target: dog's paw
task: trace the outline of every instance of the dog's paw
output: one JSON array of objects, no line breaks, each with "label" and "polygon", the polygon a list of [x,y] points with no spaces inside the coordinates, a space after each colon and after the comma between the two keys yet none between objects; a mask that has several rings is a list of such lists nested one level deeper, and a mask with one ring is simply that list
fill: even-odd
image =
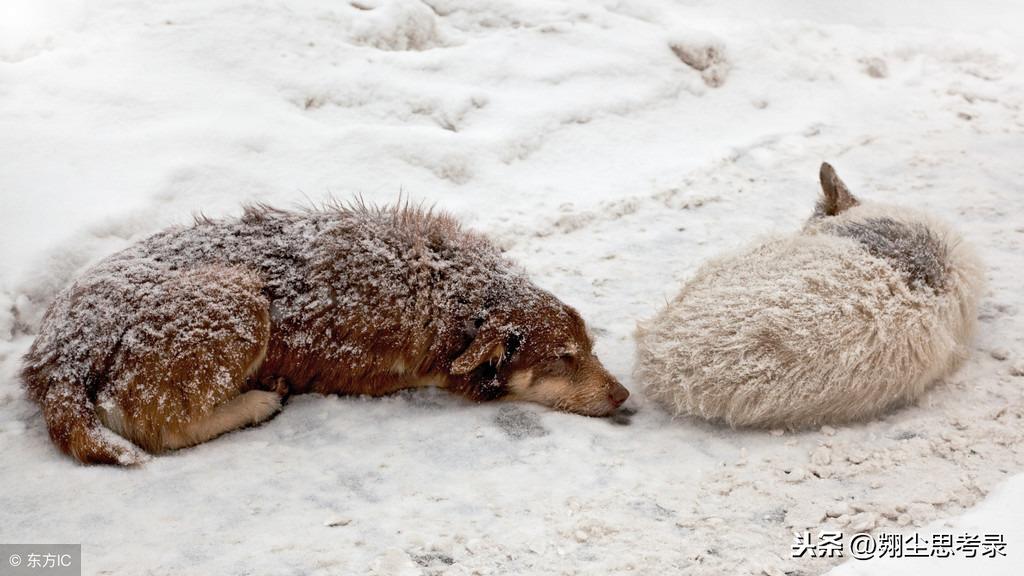
[{"label": "dog's paw", "polygon": [[131,467],[134,466],[139,466],[148,462],[154,457],[138,448],[134,448],[132,449],[123,451],[117,454],[117,461],[119,465]]},{"label": "dog's paw", "polygon": [[252,390],[244,394],[239,397],[243,404],[245,413],[250,424],[257,424],[266,420],[279,411],[282,407],[281,398],[275,391]]}]

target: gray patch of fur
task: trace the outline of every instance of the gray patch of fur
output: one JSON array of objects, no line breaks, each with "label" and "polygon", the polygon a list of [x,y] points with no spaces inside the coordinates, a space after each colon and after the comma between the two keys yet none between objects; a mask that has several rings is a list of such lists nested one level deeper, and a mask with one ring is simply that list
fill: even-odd
[{"label": "gray patch of fur", "polygon": [[826,229],[831,234],[856,240],[872,255],[886,261],[903,276],[908,286],[912,289],[919,290],[927,286],[933,290],[940,291],[945,288],[948,248],[935,234],[922,224],[909,224],[898,222],[889,218],[870,218],[860,222],[852,221],[837,223]]}]

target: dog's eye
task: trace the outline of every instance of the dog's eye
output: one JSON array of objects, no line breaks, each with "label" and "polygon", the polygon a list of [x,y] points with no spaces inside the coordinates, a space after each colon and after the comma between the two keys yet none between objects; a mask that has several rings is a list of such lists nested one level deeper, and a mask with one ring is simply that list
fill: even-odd
[{"label": "dog's eye", "polygon": [[572,367],[575,363],[576,359],[574,355],[569,353],[565,353],[558,356],[558,361],[562,364],[567,367]]}]

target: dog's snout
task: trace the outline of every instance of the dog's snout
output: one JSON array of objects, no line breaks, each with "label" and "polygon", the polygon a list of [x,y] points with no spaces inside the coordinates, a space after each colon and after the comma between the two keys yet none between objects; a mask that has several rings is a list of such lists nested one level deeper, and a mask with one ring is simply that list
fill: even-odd
[{"label": "dog's snout", "polygon": [[629,391],[621,385],[617,383],[613,383],[609,393],[609,401],[616,407],[621,406],[629,396]]}]

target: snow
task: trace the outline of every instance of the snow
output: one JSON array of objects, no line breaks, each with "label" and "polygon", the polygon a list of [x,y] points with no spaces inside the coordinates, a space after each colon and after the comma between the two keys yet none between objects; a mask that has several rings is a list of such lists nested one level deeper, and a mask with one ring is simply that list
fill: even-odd
[{"label": "snow", "polygon": [[[1024,475],[1017,475],[994,490],[986,501],[962,516],[952,519],[934,522],[918,532],[922,535],[943,534],[966,535],[980,535],[993,534],[1003,536],[1007,544],[1008,559],[1016,556],[1008,547],[1014,543],[1024,541],[1024,507],[1020,496],[1024,493]],[[898,576],[924,573],[935,576],[957,575],[971,572],[993,576],[1008,576],[1019,574],[1021,567],[1020,560],[1002,561],[991,558],[971,558],[955,556],[951,558],[875,559],[864,561],[850,561],[829,572],[829,576]]]},{"label": "snow", "polygon": [[[1022,292],[1024,102],[1020,3],[755,1],[374,0],[272,3],[217,0],[169,2],[7,0],[0,9],[0,449],[0,542],[82,542],[86,573],[472,574],[476,573],[822,573],[836,561],[788,558],[794,528],[836,525],[912,531],[968,510],[1004,481],[993,501],[958,521],[986,532],[1007,531],[1008,559],[965,562],[962,569],[1008,572],[1020,563],[1012,526],[1020,526],[1024,435]],[[379,399],[296,396],[272,422],[128,469],[78,467],[51,447],[39,413],[14,377],[49,300],[87,266],[167,226],[188,223],[193,214],[239,215],[242,202],[263,201],[286,208],[358,193],[371,202],[392,202],[402,194],[449,211],[497,242],[543,286],[578,308],[596,335],[598,356],[634,392],[631,425],[511,404],[471,405],[436,390]],[[831,161],[856,195],[928,210],[953,223],[979,251],[990,271],[974,353],[965,366],[914,406],[871,423],[791,434],[734,431],[691,420],[673,420],[639,396],[631,378],[635,322],[654,313],[706,259],[769,234],[795,231],[813,209],[820,161]],[[838,572],[881,574],[922,566],[905,559],[894,568],[859,562]]]}]

